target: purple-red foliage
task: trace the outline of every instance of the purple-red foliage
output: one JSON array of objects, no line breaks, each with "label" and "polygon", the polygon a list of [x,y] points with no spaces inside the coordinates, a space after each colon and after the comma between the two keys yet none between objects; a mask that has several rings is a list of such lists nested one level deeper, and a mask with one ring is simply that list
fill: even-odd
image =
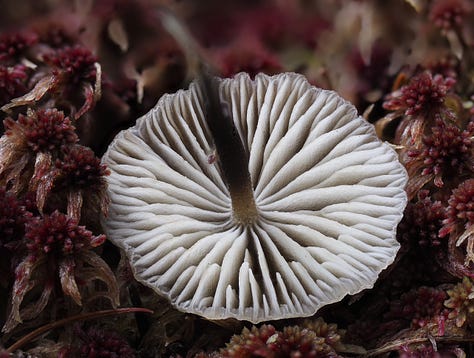
[{"label": "purple-red foliage", "polygon": [[105,235],[101,235],[95,236],[83,226],[79,226],[77,221],[55,210],[51,215],[45,215],[42,217],[36,217],[28,221],[26,225],[26,234],[25,232],[26,243],[29,253],[32,258],[38,258],[44,255],[49,255],[58,258],[74,254],[80,250],[96,247],[104,243],[105,239]]},{"label": "purple-red foliage", "polygon": [[68,46],[63,47],[44,55],[44,61],[53,67],[53,73],[62,75],[66,77],[69,85],[76,85],[83,81],[94,82],[96,77],[96,70],[94,65],[98,60],[96,56],[92,54],[92,52],[86,48],[78,45],[72,47]]},{"label": "purple-red foliage", "polygon": [[424,115],[438,111],[440,107],[444,102],[446,95],[455,83],[454,79],[450,77],[445,78],[439,74],[432,75],[430,71],[425,71],[410,79],[409,83],[390,95],[383,104],[384,108],[390,110],[403,110],[406,116]]},{"label": "purple-red foliage", "polygon": [[68,215],[80,221],[83,205],[87,208],[89,213],[93,216],[101,213],[105,215],[107,211],[108,198],[106,192],[106,184],[105,177],[110,173],[106,166],[100,162],[100,160],[90,148],[79,145],[63,146],[60,157],[55,160],[54,167],[39,182],[37,200],[39,209],[42,209],[53,191],[56,196],[67,197],[67,211]]},{"label": "purple-red foliage", "polygon": [[23,236],[25,224],[31,216],[31,215],[21,201],[19,201],[15,195],[9,192],[3,187],[0,190],[0,253],[3,246],[13,241],[20,240]]},{"label": "purple-red foliage", "polygon": [[[443,227],[440,229],[439,236],[444,237],[449,235],[449,239],[451,255],[452,266],[459,269],[454,270],[458,276],[468,276],[472,278],[473,274],[469,267],[470,262],[474,262],[474,179],[468,179],[460,184],[457,188],[453,190],[451,196],[448,201],[448,207],[446,213],[446,217],[443,221]],[[460,264],[461,256],[455,251],[460,251],[456,248],[467,242],[464,261],[464,265]]]},{"label": "purple-red foliage", "polygon": [[28,147],[34,152],[39,152],[59,150],[62,146],[78,142],[78,139],[75,129],[68,117],[64,116],[63,112],[53,109],[40,109],[28,115],[19,114],[17,122],[11,118],[7,118],[4,122],[7,136],[11,137],[12,141],[20,143],[25,142]]},{"label": "purple-red foliage", "polygon": [[58,156],[63,146],[71,145],[79,140],[76,134],[75,129],[70,120],[61,112],[54,109],[39,109],[35,111],[29,110],[27,115],[19,114],[17,122],[11,118],[4,119],[4,125],[6,130],[5,135],[0,138],[0,180],[3,185],[11,185],[11,190],[18,194],[25,191],[28,187],[31,191],[36,191],[37,186],[47,178],[52,167],[54,158]]},{"label": "purple-red foliage", "polygon": [[26,82],[28,77],[27,70],[26,66],[18,64],[14,66],[8,66],[0,65],[0,106],[7,103],[12,99],[21,95],[25,93],[27,89]]},{"label": "purple-red foliage", "polygon": [[471,4],[464,0],[434,0],[431,4],[429,15],[430,20],[439,28],[443,31],[447,31],[458,28],[463,22],[471,10]]},{"label": "purple-red foliage", "polygon": [[418,345],[414,347],[404,344],[398,350],[399,354],[399,358],[443,358],[444,356],[439,353],[431,344],[426,344]]},{"label": "purple-red foliage", "polygon": [[271,350],[267,345],[267,343],[271,337],[277,338],[278,334],[274,326],[270,325],[263,325],[258,328],[254,326],[250,329],[244,328],[241,334],[233,336],[231,340],[227,345],[222,354],[227,357],[251,357],[258,354],[263,357],[269,356]]},{"label": "purple-red foliage", "polygon": [[434,175],[434,183],[438,188],[444,185],[444,178],[448,176],[455,177],[464,173],[465,171],[470,172],[474,171],[473,145],[472,138],[474,134],[474,122],[470,122],[466,130],[461,131],[458,126],[441,118],[436,116],[435,123],[429,135],[425,135],[422,140],[422,147],[419,149],[408,150],[407,154],[409,158],[406,164],[410,174],[413,176],[414,172],[413,167],[417,171],[421,170],[421,176]]},{"label": "purple-red foliage", "polygon": [[40,34],[39,42],[44,43],[55,49],[56,49],[74,46],[74,44],[78,42],[77,38],[77,34],[73,35],[65,28],[58,25],[51,24],[42,32]]},{"label": "purple-red foliage", "polygon": [[33,32],[19,32],[17,33],[7,33],[0,36],[0,62],[12,64],[10,63],[15,62],[19,59],[19,57],[30,47],[38,42],[38,36]]},{"label": "purple-red foliage", "polygon": [[[263,325],[258,328],[254,326],[250,329],[244,328],[240,335],[234,335],[225,348],[221,349],[219,356],[224,357],[248,358],[255,357],[280,358],[287,357],[306,357],[310,358],[325,357],[340,357],[336,350],[341,347],[340,335],[335,324],[327,324],[320,318],[314,321],[306,321],[302,324],[298,326],[287,326],[281,331],[276,330],[274,326],[270,325]],[[216,356],[211,354],[209,357]]]},{"label": "purple-red foliage", "polygon": [[402,295],[399,300],[393,301],[391,304],[390,311],[387,313],[386,318],[406,320],[410,322],[411,327],[415,329],[424,327],[431,322],[439,325],[439,335],[443,335],[444,331],[444,327],[443,322],[445,321],[447,314],[444,310],[444,302],[447,297],[446,293],[440,289],[422,286]]},{"label": "purple-red foliage", "polygon": [[[3,328],[3,332],[10,332],[23,320],[31,320],[38,317],[48,304],[59,281],[63,295],[71,297],[78,305],[82,305],[82,295],[79,287],[86,287],[98,279],[106,284],[108,289],[104,291],[97,292],[97,297],[107,297],[115,307],[118,303],[118,288],[113,274],[108,266],[92,249],[104,243],[105,235],[94,235],[83,226],[78,226],[78,220],[56,211],[52,213],[31,218],[26,222],[24,238],[25,254],[20,263],[16,266],[11,297],[9,303],[9,315]],[[34,289],[39,292],[39,297],[34,296],[23,303],[27,293]]]},{"label": "purple-red foliage", "polygon": [[62,158],[56,160],[55,166],[60,172],[58,181],[56,184],[61,187],[68,188],[98,190],[102,190],[104,184],[104,176],[109,175],[109,170],[107,169],[105,164],[101,164],[100,159],[96,157],[93,151],[86,147],[78,145],[68,147],[64,147],[62,153]]},{"label": "purple-red foliage", "polygon": [[470,229],[474,223],[474,179],[468,179],[460,184],[457,188],[453,190],[452,194],[448,201],[449,206],[447,207],[446,218],[443,222],[443,226],[440,232],[440,236],[443,237],[451,233],[457,229],[464,230]]},{"label": "purple-red foliage", "polygon": [[421,247],[436,247],[440,245],[441,241],[438,235],[442,222],[445,217],[445,209],[441,201],[433,201],[428,190],[419,190],[416,201],[408,203],[403,219],[399,226],[398,233],[400,241],[418,245]]},{"label": "purple-red foliage", "polygon": [[27,209],[24,202],[19,200],[13,193],[7,191],[5,187],[0,187],[0,257],[2,257],[0,264],[0,286],[8,287],[14,271],[16,263],[21,260],[25,250],[23,242],[23,237],[25,230],[25,223],[30,219],[32,215]]},{"label": "purple-red foliage", "polygon": [[435,60],[429,61],[426,65],[427,69],[432,73],[441,74],[444,78],[448,78],[457,79],[459,76],[459,63],[456,58],[452,55],[447,55],[440,58],[436,58]]},{"label": "purple-red foliage", "polygon": [[86,330],[78,329],[77,334],[80,342],[75,342],[76,347],[74,348],[74,352],[70,352],[75,356],[83,358],[96,358],[100,357],[105,358],[132,358],[136,357],[136,353],[130,346],[128,342],[117,333],[113,331],[107,330],[97,327],[91,327]]},{"label": "purple-red foliage", "polygon": [[237,45],[215,51],[215,59],[219,66],[222,76],[226,77],[230,77],[240,72],[246,72],[252,77],[261,72],[271,74],[281,71],[282,66],[278,58],[255,37],[244,36],[246,37],[237,40]]}]

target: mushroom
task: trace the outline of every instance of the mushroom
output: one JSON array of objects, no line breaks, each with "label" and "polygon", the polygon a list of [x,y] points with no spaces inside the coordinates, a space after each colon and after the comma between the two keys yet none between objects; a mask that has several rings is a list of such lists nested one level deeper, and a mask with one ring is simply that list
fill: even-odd
[{"label": "mushroom", "polygon": [[[137,280],[169,299],[177,309],[215,320],[230,318],[258,322],[285,318],[310,316],[323,306],[340,300],[345,296],[372,287],[380,272],[392,263],[399,248],[395,236],[407,199],[404,189],[408,177],[394,150],[377,138],[373,126],[357,115],[356,109],[334,92],[312,87],[303,76],[293,73],[270,76],[258,74],[253,81],[244,72],[231,79],[214,79],[217,98],[202,96],[210,87],[192,83],[188,89],[164,95],[150,112],[139,119],[135,126],[118,133],[102,159],[112,172],[108,179],[110,202],[109,215],[103,222],[109,239],[125,251]],[[221,115],[212,111],[222,107]]]}]

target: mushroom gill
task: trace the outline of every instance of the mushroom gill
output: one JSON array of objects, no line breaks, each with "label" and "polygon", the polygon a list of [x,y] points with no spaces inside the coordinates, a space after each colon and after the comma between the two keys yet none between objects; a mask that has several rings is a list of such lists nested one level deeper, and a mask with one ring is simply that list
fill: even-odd
[{"label": "mushroom gill", "polygon": [[[150,112],[138,120],[135,126],[118,134],[102,159],[112,172],[108,179],[110,200],[109,215],[104,222],[109,239],[126,252],[137,280],[169,299],[177,309],[213,319],[233,318],[255,322],[312,315],[321,307],[372,286],[382,270],[392,263],[399,248],[394,235],[407,201],[404,189],[407,175],[394,150],[377,138],[373,126],[357,115],[356,109],[333,92],[312,87],[301,74],[287,73],[271,77],[260,73],[253,81],[244,73],[229,79],[217,79],[220,99],[231,113],[223,113],[233,121],[232,129],[242,144],[242,155],[213,159],[219,141],[212,135],[201,87],[194,83],[187,90],[163,96]],[[247,166],[248,174],[236,169],[231,175],[224,166],[240,168],[239,160]],[[245,189],[245,175],[251,189]],[[227,151],[217,150],[219,157]],[[234,190],[230,182],[236,180]]]}]

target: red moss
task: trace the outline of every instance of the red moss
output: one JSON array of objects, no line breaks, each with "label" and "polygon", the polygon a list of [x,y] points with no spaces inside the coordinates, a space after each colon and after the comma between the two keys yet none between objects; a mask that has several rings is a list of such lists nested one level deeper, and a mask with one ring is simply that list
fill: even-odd
[{"label": "red moss", "polygon": [[104,330],[99,328],[91,327],[85,331],[81,330],[77,331],[80,342],[78,345],[77,352],[70,352],[75,356],[83,358],[94,358],[98,357],[109,358],[132,358],[137,356],[126,340],[117,333],[112,331]]},{"label": "red moss", "polygon": [[445,320],[445,314],[443,311],[443,304],[447,297],[445,292],[439,289],[421,286],[420,288],[414,289],[402,295],[399,300],[392,302],[389,313],[387,313],[386,318],[393,318],[411,321],[410,322],[411,327],[416,329],[424,327],[430,323],[437,323]]},{"label": "red moss", "polygon": [[21,95],[25,93],[27,89],[26,84],[27,74],[27,70],[26,66],[22,65],[18,65],[10,67],[0,65],[0,106],[7,103],[12,99]]},{"label": "red moss", "polygon": [[221,352],[224,357],[252,357],[254,353],[264,357],[265,352],[270,352],[270,348],[266,346],[269,339],[278,336],[276,329],[271,325],[263,325],[258,328],[254,326],[250,329],[244,328],[240,335],[234,335],[226,346]]},{"label": "red moss", "polygon": [[443,205],[440,201],[433,201],[430,196],[428,190],[422,190],[418,192],[417,201],[408,203],[403,219],[399,226],[398,234],[401,241],[409,243],[415,243],[422,247],[438,247],[441,243],[438,233],[442,225],[442,221],[445,217],[445,209]]},{"label": "red moss", "polygon": [[422,345],[411,346],[407,345],[403,345],[398,349],[399,354],[399,358],[441,358],[446,356],[440,354],[432,345],[428,345],[420,344]]},{"label": "red moss", "polygon": [[411,116],[422,115],[432,112],[436,112],[444,102],[446,95],[455,83],[454,79],[450,77],[445,78],[439,74],[433,76],[430,72],[426,71],[417,75],[410,80],[408,84],[404,86],[399,90],[389,95],[383,105],[385,109],[392,110],[403,110],[406,116]]},{"label": "red moss", "polygon": [[[422,140],[422,148],[408,151],[407,155],[410,158],[407,163],[409,174],[414,175],[412,167],[421,171],[421,176],[434,175],[434,184],[439,187],[444,186],[443,178],[450,176],[457,176],[465,172],[474,171],[474,162],[472,158],[473,149],[472,138],[474,134],[474,122],[471,122],[466,130],[462,131],[459,127],[452,123],[446,121],[437,116],[431,134],[424,136]],[[422,161],[422,165],[417,163]]]},{"label": "red moss", "polygon": [[78,119],[93,108],[101,96],[101,70],[96,56],[89,50],[81,46],[77,45],[72,47],[67,46],[48,53],[43,56],[44,62],[52,68],[52,74],[47,74],[45,78],[49,86],[47,90],[54,98],[56,105],[70,108],[72,118]]},{"label": "red moss", "polygon": [[[455,267],[459,267],[458,271],[467,276],[471,276],[472,272],[467,270],[470,262],[474,262],[474,179],[468,179],[460,184],[457,188],[453,190],[452,194],[448,201],[448,207],[446,213],[446,217],[443,221],[443,226],[438,234],[441,237],[449,236],[451,259],[455,264]],[[463,259],[457,248],[466,242],[464,262],[464,266],[456,263]]]},{"label": "red moss", "polygon": [[37,191],[37,199],[38,207],[41,211],[47,201],[52,191],[57,199],[66,196],[67,198],[67,213],[70,217],[80,220],[83,206],[87,207],[88,211],[93,217],[100,212],[105,215],[107,211],[108,199],[106,193],[106,185],[105,176],[109,175],[109,171],[104,164],[101,164],[100,159],[96,157],[93,151],[86,147],[78,145],[62,147],[61,158],[56,159],[55,166],[39,183]]},{"label": "red moss", "polygon": [[83,81],[95,82],[96,70],[94,64],[98,61],[96,56],[89,50],[81,46],[77,45],[73,47],[67,46],[50,53],[44,56],[44,61],[55,68],[55,73],[67,76],[69,84],[77,84]]},{"label": "red moss", "polygon": [[105,164],[101,164],[100,159],[96,157],[93,151],[86,147],[76,145],[69,147],[64,147],[62,160],[57,159],[55,164],[57,169],[60,171],[59,178],[57,185],[67,188],[98,190],[102,190],[105,184],[104,177],[110,173]]},{"label": "red moss", "polygon": [[257,37],[249,35],[245,36],[236,40],[235,43],[228,47],[216,50],[214,54],[216,61],[219,65],[222,76],[226,77],[230,77],[235,74],[241,72],[246,72],[252,77],[261,72],[272,74],[282,70],[282,66],[278,58],[273,54],[264,45]]},{"label": "red moss", "polygon": [[453,190],[452,194],[448,201],[449,205],[446,214],[446,218],[443,222],[443,226],[439,233],[441,237],[443,237],[453,232],[457,229],[463,229],[467,230],[472,228],[474,223],[474,179],[468,179],[459,185],[457,188]]},{"label": "red moss", "polygon": [[437,59],[429,61],[426,65],[430,72],[440,74],[444,77],[447,78],[457,79],[459,76],[459,63],[457,59],[452,55],[447,55],[440,58],[435,58]]},{"label": "red moss", "polygon": [[341,357],[337,354],[336,350],[342,346],[340,342],[340,331],[339,333],[335,324],[328,325],[320,318],[313,321],[306,320],[301,326],[287,326],[282,331],[278,331],[271,325],[263,325],[258,328],[254,326],[250,329],[245,328],[240,335],[234,335],[229,343],[220,351],[221,357],[237,357],[241,358],[252,357]]},{"label": "red moss", "polygon": [[13,59],[16,63],[16,58],[22,55],[26,49],[38,42],[38,37],[35,33],[29,32],[30,33],[23,32],[25,33],[10,33],[4,34],[0,36],[0,62],[10,62],[10,64]]},{"label": "red moss", "polygon": [[257,74],[261,72],[271,74],[276,72],[282,68],[278,61],[270,54],[263,52],[256,54],[242,52],[230,50],[232,51],[224,54],[221,59],[221,69],[223,77],[230,77],[240,72],[247,72],[252,78]]},{"label": "red moss", "polygon": [[457,28],[462,24],[468,14],[471,10],[471,6],[467,1],[461,0],[435,0],[431,5],[429,16],[429,19],[439,28],[444,31],[446,31]]},{"label": "red moss", "polygon": [[455,320],[456,326],[461,328],[468,319],[472,326],[472,322],[474,310],[474,285],[470,278],[464,277],[462,281],[446,292],[450,298],[444,302],[445,306],[450,309],[448,318]]},{"label": "red moss", "polygon": [[297,357],[339,357],[339,356],[330,344],[327,343],[324,337],[320,337],[312,330],[305,328],[301,328],[298,326],[293,326],[289,327],[284,327],[281,337],[274,350],[276,352],[276,356]]},{"label": "red moss", "polygon": [[64,145],[71,144],[77,142],[78,138],[75,133],[75,129],[68,117],[64,117],[63,112],[53,109],[40,109],[35,112],[31,112],[27,116],[20,114],[16,122],[10,118],[6,119],[4,123],[6,130],[6,135],[11,137],[13,141],[26,142],[27,146],[34,152],[44,152],[58,150]]},{"label": "red moss", "polygon": [[52,255],[60,257],[70,255],[78,251],[101,245],[105,240],[105,235],[95,236],[83,226],[79,226],[77,221],[55,210],[51,215],[45,215],[42,217],[35,217],[26,224],[26,230],[25,237],[27,241],[27,247],[30,253],[34,257],[39,257],[45,254]]},{"label": "red moss", "polygon": [[40,109],[36,111],[28,110],[27,115],[19,114],[17,122],[11,118],[4,119],[5,135],[0,138],[0,184],[5,185],[10,185],[9,189],[16,194],[23,194],[26,188],[35,192],[38,185],[48,178],[53,167],[55,158],[59,155],[62,147],[69,145],[78,141],[75,129],[70,120],[61,112],[54,109]]},{"label": "red moss", "polygon": [[50,25],[40,36],[40,41],[47,44],[53,48],[62,48],[73,45],[78,40],[64,28],[57,25]]},{"label": "red moss", "polygon": [[[54,210],[52,214],[30,219],[25,226],[24,242],[27,253],[15,270],[15,277],[9,302],[9,315],[3,328],[3,332],[9,332],[25,319],[30,320],[37,318],[50,302],[56,288],[60,287],[63,295],[68,296],[78,305],[82,305],[82,296],[84,291],[93,297],[103,297],[109,299],[114,307],[118,304],[118,287],[113,273],[106,263],[91,249],[100,245],[105,241],[105,235],[95,236],[83,226],[79,226],[77,220]],[[39,293],[39,297],[35,295],[30,297],[26,294],[31,291]],[[106,292],[103,285],[96,285],[96,281],[102,281],[107,287]],[[26,296],[28,304],[22,307]]]},{"label": "red moss", "polygon": [[17,198],[11,193],[7,191],[2,187],[0,190],[0,250],[2,246],[14,240],[18,240],[22,237],[24,230],[24,226],[31,215]]}]

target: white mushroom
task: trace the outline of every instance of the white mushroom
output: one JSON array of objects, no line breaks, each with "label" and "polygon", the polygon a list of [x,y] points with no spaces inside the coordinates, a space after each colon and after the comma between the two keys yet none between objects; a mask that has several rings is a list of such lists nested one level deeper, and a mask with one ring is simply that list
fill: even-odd
[{"label": "white mushroom", "polygon": [[[333,92],[312,87],[301,74],[287,73],[271,77],[261,74],[252,81],[247,74],[239,74],[232,79],[218,80],[221,101],[228,104],[236,138],[243,144],[242,158],[225,157],[209,127],[205,103],[199,85],[191,84],[189,90],[163,96],[150,112],[138,120],[135,126],[118,134],[102,159],[112,171],[109,180],[110,209],[105,223],[108,239],[126,251],[137,280],[169,299],[177,309],[213,319],[233,318],[255,322],[312,315],[321,307],[372,286],[382,270],[392,263],[399,248],[394,234],[407,201],[404,188],[408,177],[394,150],[377,138],[372,125],[357,115],[356,109]],[[220,158],[214,162],[215,144]],[[233,150],[233,142],[226,150]]]}]

